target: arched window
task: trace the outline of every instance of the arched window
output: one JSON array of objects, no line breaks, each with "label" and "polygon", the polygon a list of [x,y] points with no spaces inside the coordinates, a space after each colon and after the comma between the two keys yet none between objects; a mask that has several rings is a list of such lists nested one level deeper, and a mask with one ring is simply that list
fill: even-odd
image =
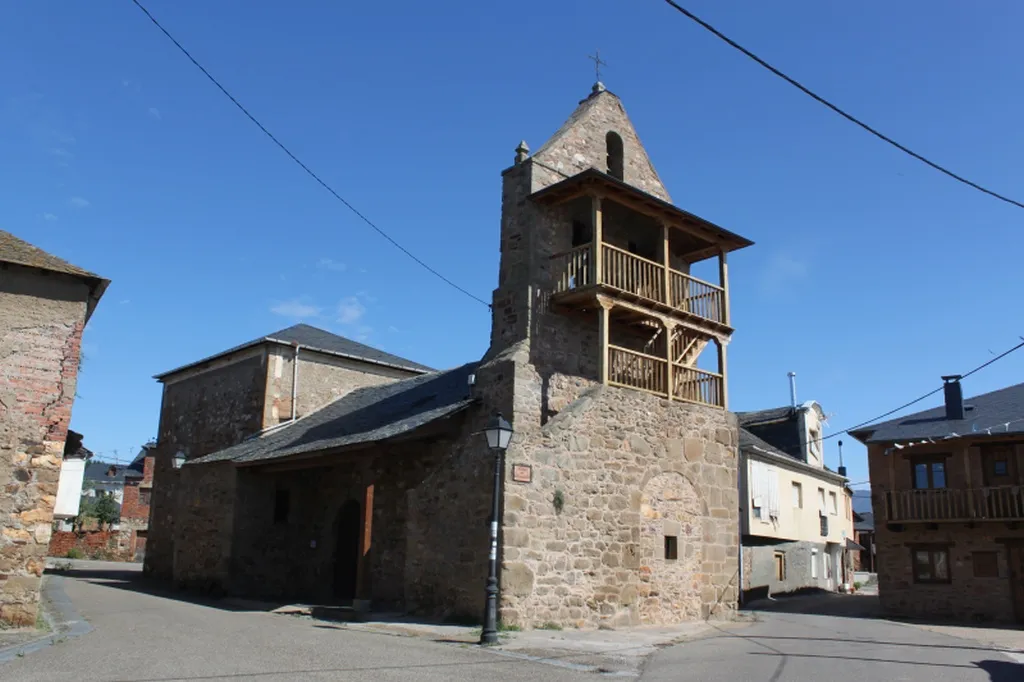
[{"label": "arched window", "polygon": [[620,180],[624,180],[623,171],[624,166],[623,155],[623,142],[621,137],[615,132],[608,132],[606,136],[607,160],[607,173],[612,176]]}]

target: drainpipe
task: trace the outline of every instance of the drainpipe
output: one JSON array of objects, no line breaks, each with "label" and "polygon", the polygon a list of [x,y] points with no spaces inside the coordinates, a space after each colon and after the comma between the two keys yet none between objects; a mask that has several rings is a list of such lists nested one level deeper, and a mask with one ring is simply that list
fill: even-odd
[{"label": "drainpipe", "polygon": [[294,347],[293,364],[293,370],[291,398],[291,421],[295,421],[297,413],[297,398],[299,359],[300,345],[296,344]]}]

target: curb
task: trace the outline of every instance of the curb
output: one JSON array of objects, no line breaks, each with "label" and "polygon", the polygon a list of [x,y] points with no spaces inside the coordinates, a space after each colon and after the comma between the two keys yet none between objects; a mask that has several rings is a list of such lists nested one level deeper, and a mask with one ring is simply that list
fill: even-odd
[{"label": "curb", "polygon": [[50,633],[30,641],[0,648],[0,663],[5,663],[49,646],[89,633],[94,629],[79,613],[63,588],[65,577],[49,574],[44,577],[40,606],[43,610],[44,618],[51,629]]}]

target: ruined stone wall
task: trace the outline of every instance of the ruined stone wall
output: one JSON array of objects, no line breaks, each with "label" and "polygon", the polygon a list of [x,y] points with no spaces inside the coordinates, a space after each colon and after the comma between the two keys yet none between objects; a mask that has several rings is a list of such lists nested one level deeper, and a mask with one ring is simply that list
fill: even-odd
[{"label": "ruined stone wall", "polygon": [[171,457],[181,449],[190,460],[233,445],[261,430],[266,372],[263,350],[257,350],[229,363],[204,371],[191,373],[176,381],[170,377],[164,387],[157,446],[154,456],[150,520],[144,569],[148,575],[167,580],[172,579],[174,560],[175,514],[178,503],[178,485],[182,475],[172,468]]},{"label": "ruined stone wall", "polygon": [[[721,410],[664,400],[638,391],[596,385],[539,428],[520,417],[508,465],[532,465],[532,484],[506,481],[504,501],[501,612],[503,621],[534,627],[549,622],[570,626],[661,624],[725,615],[736,606],[738,565],[737,430],[734,416]],[[666,558],[665,536],[675,537],[677,558]],[[516,382],[516,394],[530,396],[529,381]],[[520,402],[522,418],[528,413],[530,397]]]},{"label": "ruined stone wall", "polygon": [[88,287],[78,279],[14,266],[0,265],[0,485],[3,491],[0,495],[0,622],[16,625],[31,625],[36,622],[41,578],[50,537],[63,450],[76,388],[81,339],[85,321]]}]

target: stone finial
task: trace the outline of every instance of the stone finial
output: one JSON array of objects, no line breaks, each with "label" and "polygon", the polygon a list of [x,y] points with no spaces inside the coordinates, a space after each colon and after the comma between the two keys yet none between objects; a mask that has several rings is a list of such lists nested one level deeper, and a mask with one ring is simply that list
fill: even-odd
[{"label": "stone finial", "polygon": [[592,93],[595,94],[606,91],[606,87],[601,81],[597,81],[592,87]]},{"label": "stone finial", "polygon": [[529,148],[525,140],[520,142],[515,151],[516,151],[515,164],[519,164],[526,160],[529,156]]}]

